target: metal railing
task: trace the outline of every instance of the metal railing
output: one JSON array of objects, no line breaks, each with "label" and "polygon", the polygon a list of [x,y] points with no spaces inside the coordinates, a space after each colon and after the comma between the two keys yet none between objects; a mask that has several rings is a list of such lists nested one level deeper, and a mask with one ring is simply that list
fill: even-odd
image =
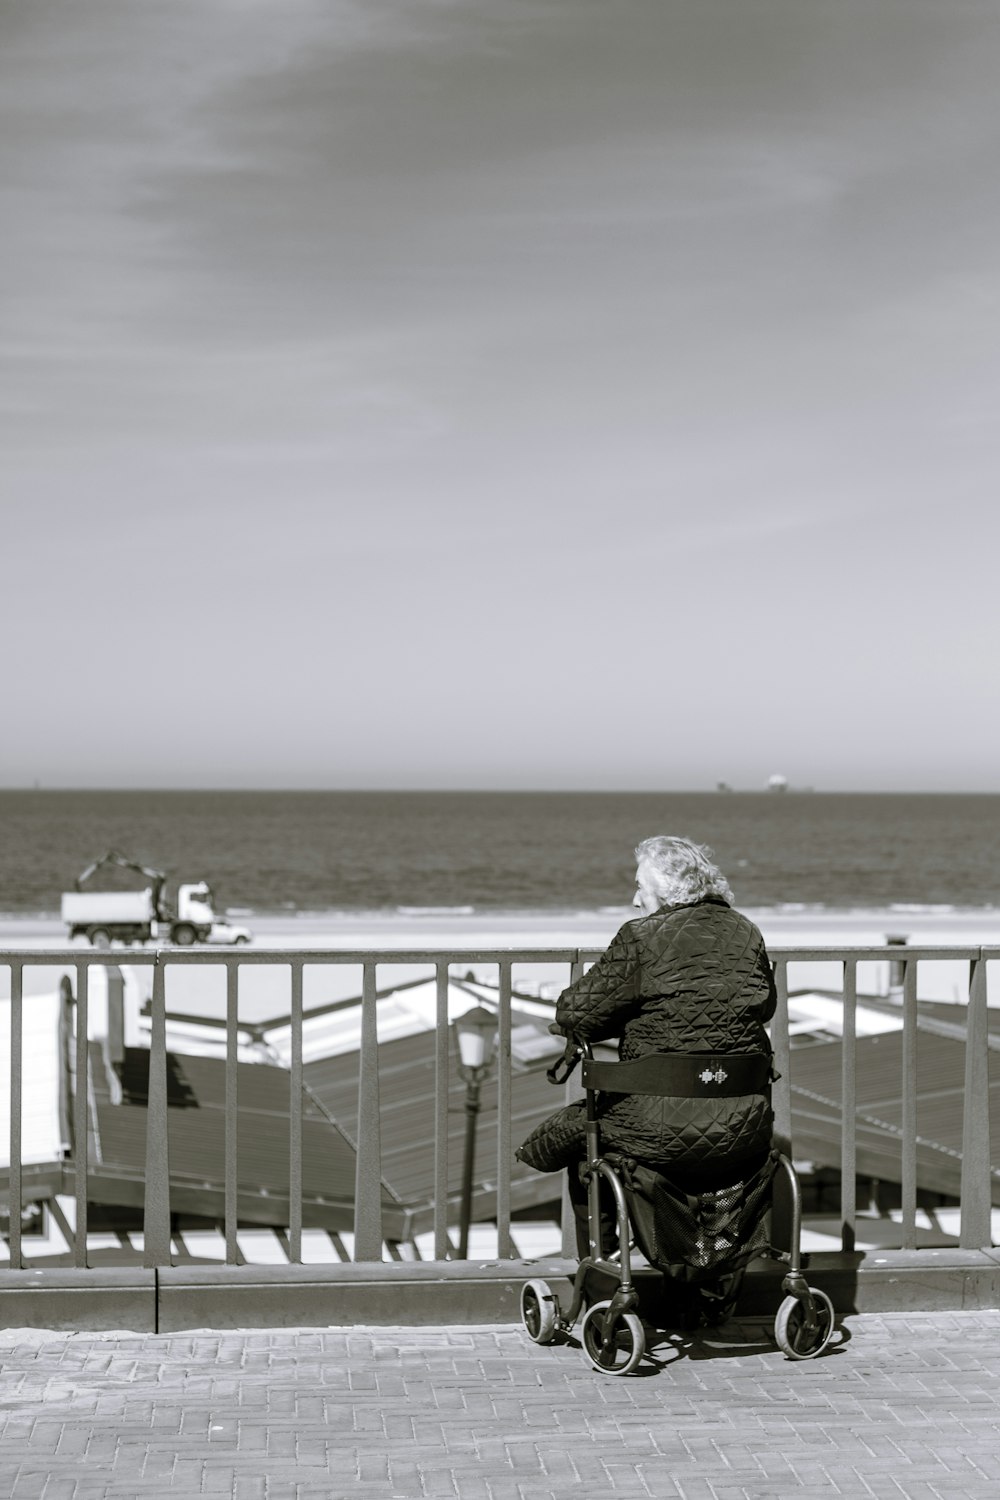
[{"label": "metal railing", "polygon": [[[495,1216],[499,1260],[518,1257],[511,1238],[512,974],[515,967],[560,965],[570,979],[580,975],[599,951],[562,948],[333,951],[286,949],[37,950],[0,951],[0,971],[10,976],[10,1076],[9,1265],[24,1266],[21,1226],[24,1184],[22,1158],[23,1057],[24,969],[49,968],[75,976],[75,1009],[72,1174],[76,1218],[73,1254],[76,1267],[87,1267],[90,1077],[90,976],[92,968],[151,967],[150,1044],[143,1203],[143,1263],[150,1268],[171,1264],[171,1186],[169,1153],[166,971],[174,966],[222,967],[226,976],[224,1133],[225,1137],[224,1226],[226,1262],[238,1263],[239,974],[255,965],[282,966],[290,975],[290,1011],[278,1020],[290,1028],[288,1071],[288,1259],[294,1264],[302,1261],[303,1212],[304,974],[311,968],[350,965],[361,969],[353,1259],[364,1262],[383,1258],[383,1166],[378,1043],[378,967],[432,969],[436,980],[433,1128],[433,1255],[438,1261],[450,1257],[448,1132],[449,1088],[454,1083],[449,1030],[451,968],[490,965],[497,971],[497,1142]],[[835,964],[841,973],[842,1031],[840,1102],[841,1244],[853,1251],[856,1231],[857,1122],[856,1062],[859,965],[889,965],[900,982],[897,1001],[902,1020],[902,1098],[899,1136],[902,1248],[916,1247],[918,1135],[917,1126],[917,1038],[929,1024],[918,1017],[917,965],[934,961],[968,966],[968,1005],[956,1008],[956,1022],[938,1022],[936,1027],[965,1045],[961,1137],[960,1245],[971,1250],[990,1246],[993,1181],[1000,1175],[990,1164],[989,1053],[1000,1046],[988,1029],[986,964],[1000,957],[1000,948],[878,945],[857,948],[787,947],[771,949],[779,1001],[771,1029],[778,1080],[773,1089],[776,1135],[791,1138],[795,1069],[789,1031],[789,965]],[[572,1246],[572,1229],[565,1219],[564,1246]]]}]

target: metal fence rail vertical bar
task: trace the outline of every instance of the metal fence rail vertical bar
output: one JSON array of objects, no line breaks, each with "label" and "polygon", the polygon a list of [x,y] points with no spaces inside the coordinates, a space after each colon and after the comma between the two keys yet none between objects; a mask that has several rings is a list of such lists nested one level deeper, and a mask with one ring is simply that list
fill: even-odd
[{"label": "metal fence rail vertical bar", "polygon": [[788,1023],[788,961],[780,956],[774,963],[774,973],[776,993],[776,1007],[770,1030],[772,1047],[774,1055],[774,1070],[778,1075],[773,1087],[772,1094],[774,1117],[774,1132],[781,1149],[788,1150],[791,1142],[791,1068]]},{"label": "metal fence rail vertical bar", "polygon": [[294,958],[291,967],[290,1024],[289,1128],[289,1259],[292,1264],[300,1264],[302,1257],[302,1120],[303,1096],[303,960]]},{"label": "metal fence rail vertical bar", "polygon": [[841,1242],[843,1251],[853,1252],[855,1248],[857,1207],[856,1198],[857,1169],[856,1114],[856,1022],[857,1000],[857,960],[847,956],[844,960],[841,1071]]},{"label": "metal fence rail vertical bar", "polygon": [[902,1232],[902,1249],[916,1248],[917,1150],[917,1047],[918,1025],[917,990],[917,961],[911,958],[903,961],[904,972],[903,985],[902,1086],[901,1116],[902,1136],[901,1190]]},{"label": "metal fence rail vertical bar", "polygon": [[90,1104],[89,1095],[89,965],[82,961],[77,964],[77,988],[75,1012],[75,1085],[73,1115],[73,1147],[75,1198],[75,1239],[73,1251],[74,1264],[79,1270],[87,1267],[89,1147]]},{"label": "metal fence rail vertical bar", "polygon": [[[576,1233],[576,1220],[572,1202],[569,1195],[567,1179],[563,1172],[561,1190],[561,1254],[568,1258],[576,1258],[578,1253]],[[574,983],[585,973],[585,962],[579,949],[570,963],[570,984]],[[563,1103],[569,1103],[579,1096],[580,1092],[576,1074],[566,1081],[563,1091]],[[554,1110],[558,1105],[560,1096],[554,1095]]]},{"label": "metal fence rail vertical bar", "polygon": [[434,1207],[433,1211],[434,1257],[437,1261],[449,1258],[450,1249],[448,1233],[448,1146],[449,1124],[450,1034],[448,1005],[449,985],[449,967],[446,961],[438,961],[435,967],[436,981],[435,1091],[434,1098]]},{"label": "metal fence rail vertical bar", "polygon": [[224,1112],[225,1151],[224,1214],[226,1264],[237,1264],[240,1258],[238,1236],[238,1060],[239,1034],[238,1011],[239,973],[236,960],[228,957],[225,961],[226,969],[226,1046]]},{"label": "metal fence rail vertical bar", "polygon": [[157,953],[153,969],[149,1070],[147,1106],[143,1265],[149,1269],[169,1265],[171,1241],[167,1082],[165,983],[165,966],[163,954]]},{"label": "metal fence rail vertical bar", "polygon": [[512,968],[510,959],[503,959],[499,965],[498,1012],[497,1153],[497,1194],[496,1211],[498,1259],[512,1259],[516,1254],[510,1232],[511,1194],[512,1124],[511,994],[512,988]]},{"label": "metal fence rail vertical bar", "polygon": [[23,969],[20,961],[10,963],[11,987],[10,1032],[10,1101],[9,1229],[10,1267],[15,1270],[23,1268],[21,1218],[23,1209],[22,1190],[22,1127],[23,1057]]},{"label": "metal fence rail vertical bar", "polygon": [[381,1147],[377,1015],[376,962],[367,959],[363,966],[362,1012],[359,1057],[359,1079],[354,1233],[355,1237],[354,1257],[356,1261],[381,1260],[383,1243],[381,1179]]},{"label": "metal fence rail vertical bar", "polygon": [[971,963],[966,1029],[962,1139],[960,1247],[966,1249],[991,1248],[991,1159],[988,1003],[986,961],[981,951],[980,956]]}]

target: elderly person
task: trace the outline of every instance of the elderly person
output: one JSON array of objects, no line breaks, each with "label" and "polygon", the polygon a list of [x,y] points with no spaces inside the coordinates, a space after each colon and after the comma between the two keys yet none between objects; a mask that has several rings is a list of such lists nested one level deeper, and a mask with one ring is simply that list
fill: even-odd
[{"label": "elderly person", "polygon": [[[718,1053],[771,1055],[765,1025],[775,1010],[775,985],[762,937],[755,925],[734,909],[731,889],[707,850],[683,837],[650,837],[638,846],[634,905],[641,914],[623,926],[597,963],[559,996],[553,1030],[591,1044],[617,1037],[622,1062],[649,1054]],[[604,1094],[599,1105],[601,1144],[658,1170],[685,1191],[706,1192],[744,1179],[765,1163],[771,1146],[773,1117],[767,1093],[728,1097],[665,1097],[637,1094]],[[581,1228],[586,1219],[586,1192],[580,1182],[579,1166],[585,1154],[583,1101],[560,1110],[537,1128],[516,1152],[520,1159],[544,1172],[569,1168],[570,1189]]]}]

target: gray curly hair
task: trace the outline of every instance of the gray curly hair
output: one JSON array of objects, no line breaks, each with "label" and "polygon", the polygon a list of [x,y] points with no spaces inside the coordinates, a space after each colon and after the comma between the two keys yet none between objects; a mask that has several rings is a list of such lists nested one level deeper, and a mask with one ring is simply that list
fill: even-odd
[{"label": "gray curly hair", "polygon": [[711,849],[679,836],[655,836],[643,840],[634,850],[637,863],[646,865],[651,877],[650,884],[662,904],[685,904],[716,895],[732,905],[735,899],[728,882],[714,862],[714,854]]}]

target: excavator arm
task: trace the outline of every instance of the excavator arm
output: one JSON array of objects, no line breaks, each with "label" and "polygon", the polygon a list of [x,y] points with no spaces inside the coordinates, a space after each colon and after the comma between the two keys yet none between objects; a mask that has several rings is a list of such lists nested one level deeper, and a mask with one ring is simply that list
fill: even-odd
[{"label": "excavator arm", "polygon": [[97,871],[107,866],[112,866],[130,870],[147,878],[151,884],[154,907],[158,910],[163,886],[167,878],[166,872],[146,867],[130,859],[119,851],[112,848],[98,860],[86,867],[77,878],[75,883],[77,891],[82,891],[85,885]]}]

